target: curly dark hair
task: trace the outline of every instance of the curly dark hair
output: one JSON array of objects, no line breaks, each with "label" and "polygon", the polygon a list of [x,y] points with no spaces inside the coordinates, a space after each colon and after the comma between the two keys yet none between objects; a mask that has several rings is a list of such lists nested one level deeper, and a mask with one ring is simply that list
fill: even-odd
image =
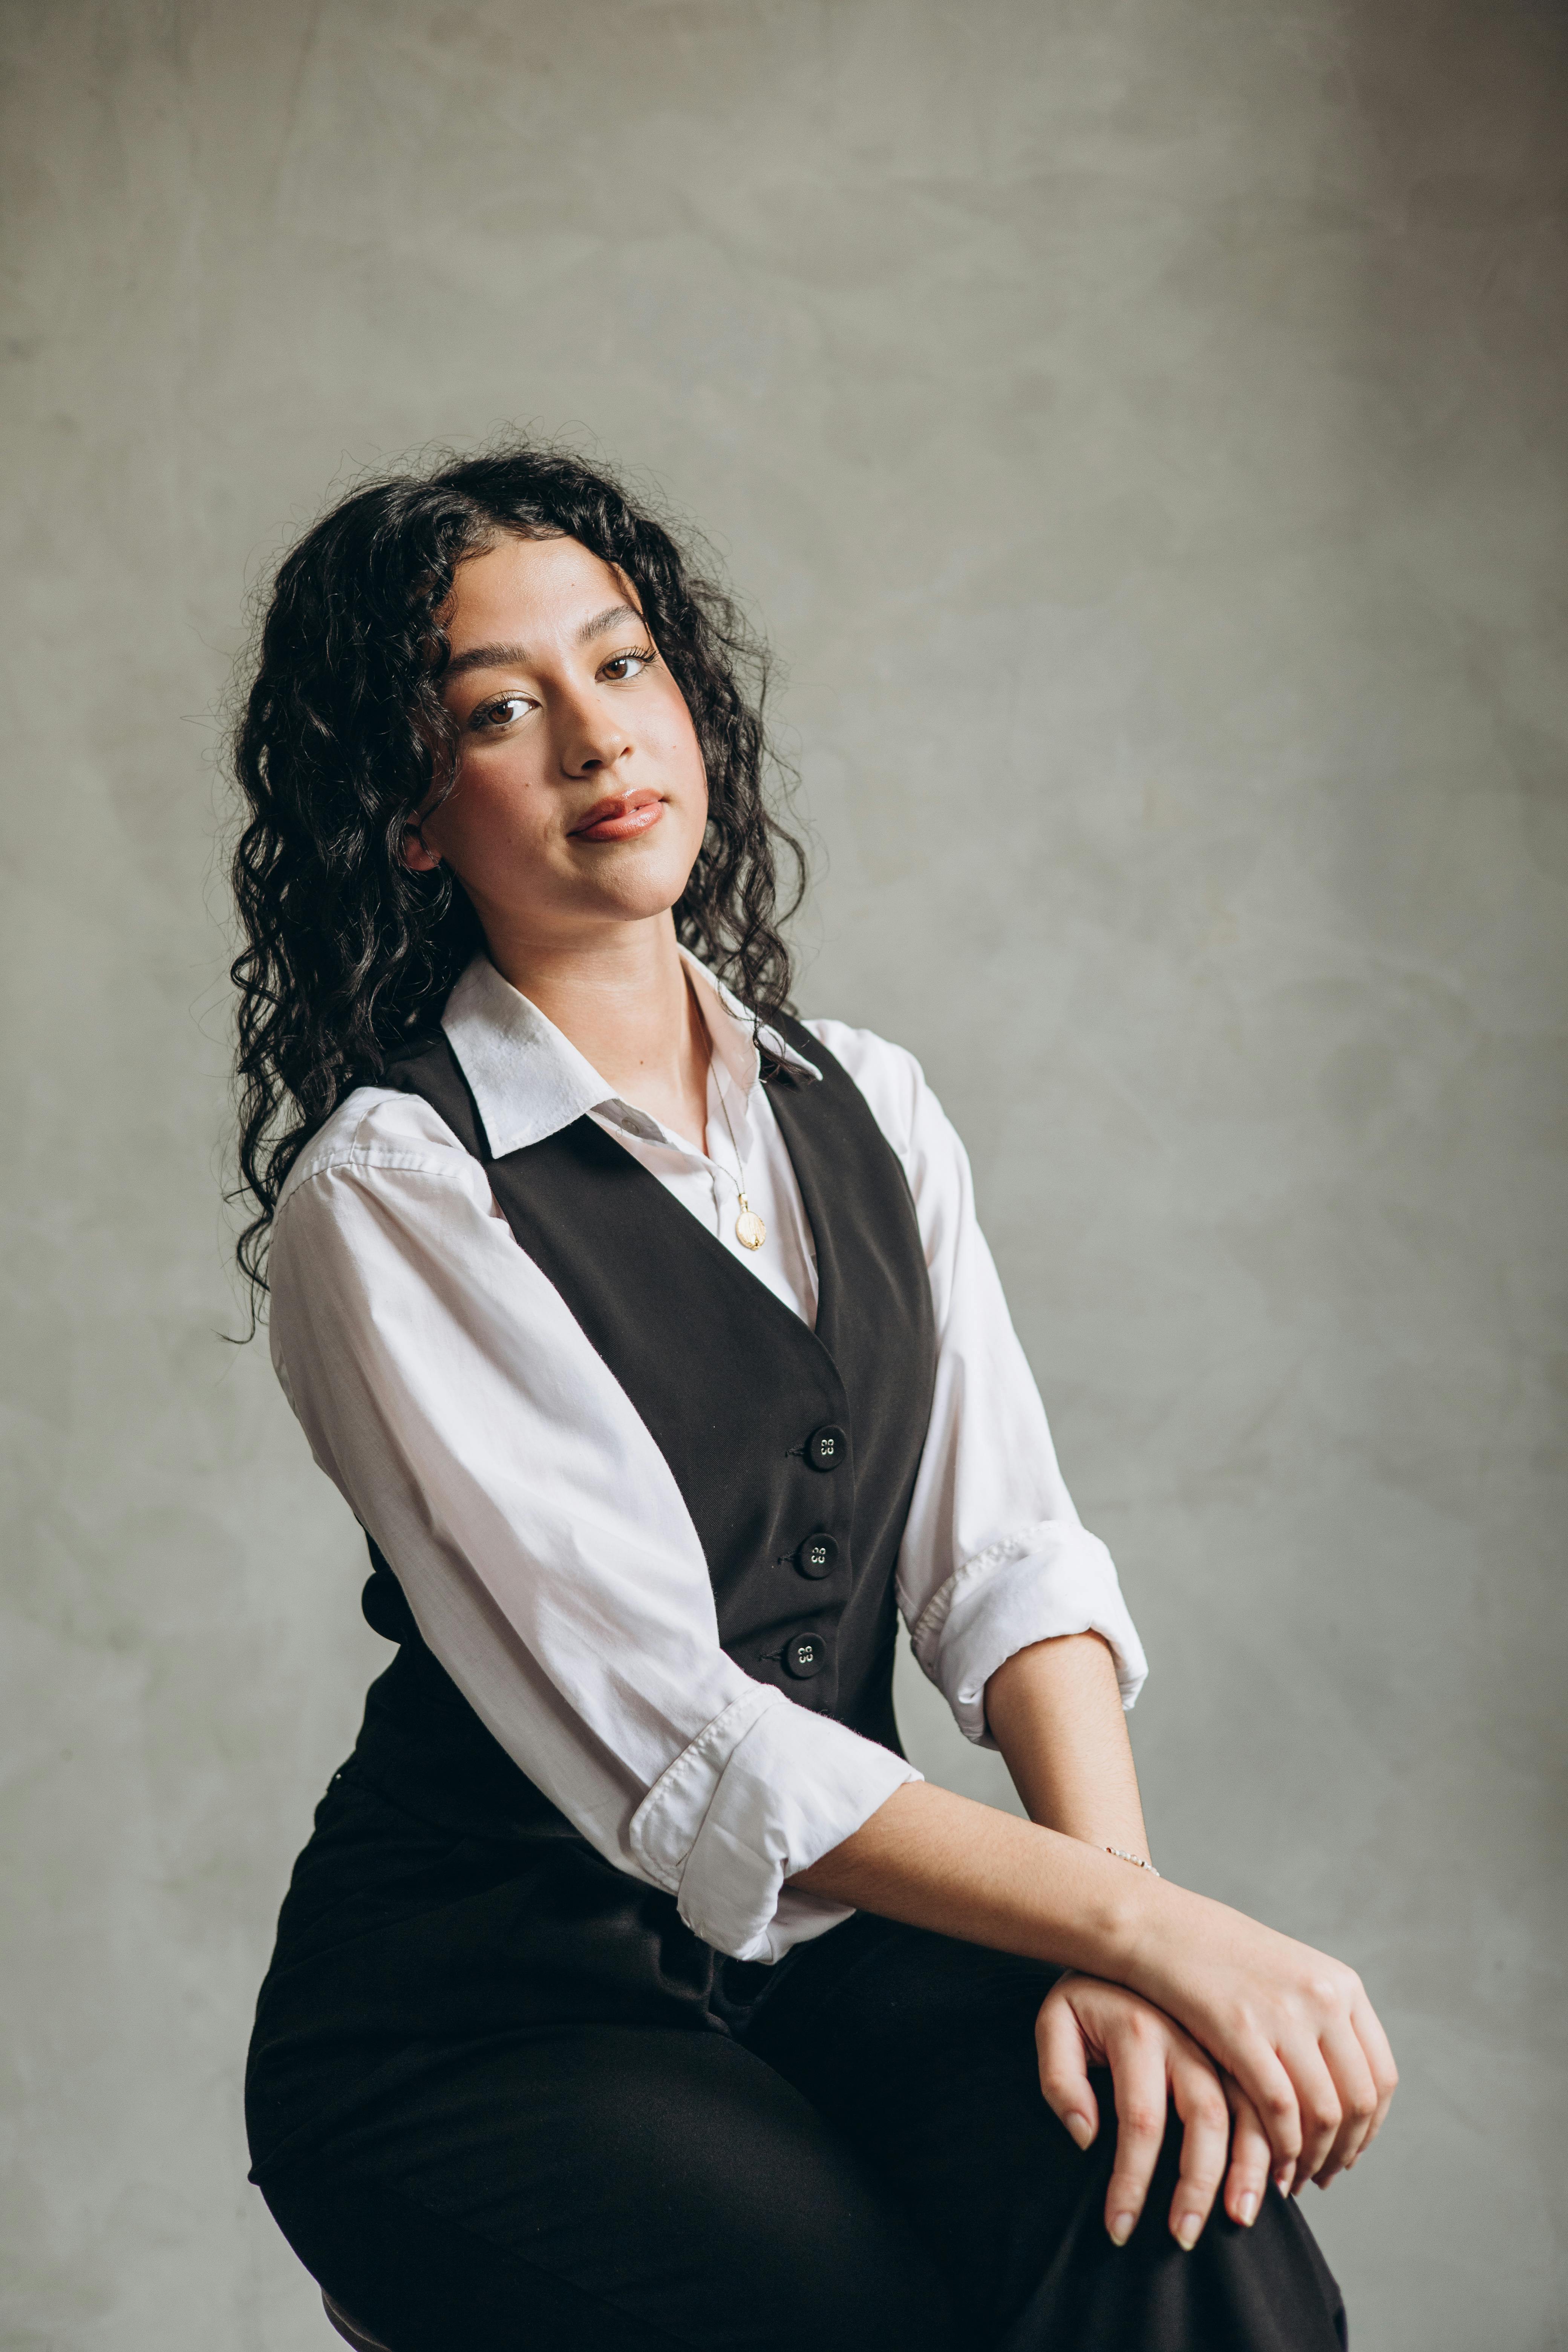
[{"label": "curly dark hair", "polygon": [[[780,929],[799,904],[806,875],[801,845],[770,811],[765,788],[773,761],[763,725],[768,660],[729,593],[691,567],[668,530],[608,475],[558,449],[510,441],[482,455],[367,482],[330,509],[282,561],[266,604],[231,756],[247,820],[232,861],[232,882],[246,943],[230,970],[237,990],[238,1197],[255,1209],[236,1246],[255,1326],[266,1294],[269,1233],[284,1181],[305,1144],[353,1087],[378,1078],[394,1046],[433,1024],[452,985],[482,940],[472,907],[445,864],[427,876],[410,872],[401,852],[409,820],[452,788],[458,737],[439,691],[448,647],[442,622],[459,562],[506,535],[573,538],[634,582],[655,642],[689,708],[707,771],[710,806],[703,845],[675,914],[679,938],[721,973],[759,1021],[790,1005],[791,958]],[[781,901],[780,856],[794,869]]]}]

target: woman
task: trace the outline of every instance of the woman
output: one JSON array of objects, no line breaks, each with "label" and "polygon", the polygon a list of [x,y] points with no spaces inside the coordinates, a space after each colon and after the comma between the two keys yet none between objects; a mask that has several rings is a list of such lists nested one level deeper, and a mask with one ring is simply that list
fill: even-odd
[{"label": "woman", "polygon": [[[1108,1556],[1077,1519],[975,1221],[963,1151],[908,1055],[861,1031],[793,1017],[763,772],[759,680],[732,609],[612,482],[563,456],[521,447],[358,491],[310,532],[279,571],[237,751],[252,816],[237,856],[243,1168],[257,1205],[241,1263],[270,1293],[276,1368],[317,1456],[368,1533],[367,1618],[398,1646],[296,1869],[259,2005],[247,2090],[255,2177],[289,2241],[333,2300],[391,2347],[1077,2347],[1077,2352],[1312,2352],[1344,2342],[1339,2298],[1291,2194],[1352,2164],[1380,2125],[1396,2080],[1384,2033],[1353,1972],[1154,1874],[1123,1724],[1143,1665]],[[1001,1748],[1030,1821],[931,1788],[902,1759],[890,1696],[897,1612],[968,1736]],[[1110,2066],[1113,2121],[1089,2078]]]}]

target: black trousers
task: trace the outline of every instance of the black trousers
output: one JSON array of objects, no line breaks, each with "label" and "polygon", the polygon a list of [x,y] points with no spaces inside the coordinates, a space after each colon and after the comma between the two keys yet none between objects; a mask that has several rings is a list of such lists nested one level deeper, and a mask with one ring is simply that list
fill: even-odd
[{"label": "black trousers", "polygon": [[1144,2216],[1125,2250],[1111,2247],[1102,2222],[1115,2126],[1082,2155],[1042,2101],[1032,2023],[1055,1971],[860,1915],[768,1970],[729,1964],[716,1975],[708,2029],[578,2019],[405,2053],[387,2101],[357,2105],[352,2126],[259,2173],[265,2196],[285,2234],[315,2278],[396,2352],[1342,2352],[1346,2338],[1338,2291],[1298,2210],[1271,2189],[1250,2232],[1215,2213],[1193,2253],[1181,2253],[1167,2230],[1179,2138],[1170,2135]]}]

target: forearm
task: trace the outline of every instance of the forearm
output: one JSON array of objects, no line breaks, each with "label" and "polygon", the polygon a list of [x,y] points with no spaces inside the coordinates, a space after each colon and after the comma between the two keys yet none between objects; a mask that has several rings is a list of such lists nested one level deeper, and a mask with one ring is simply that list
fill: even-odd
[{"label": "forearm", "polygon": [[1032,1822],[1076,1839],[1150,1859],[1134,1765],[1110,1648],[1098,1633],[1085,1633],[1037,1643],[1014,1654],[990,1677],[985,1689],[986,1719]]},{"label": "forearm", "polygon": [[1142,1898],[1152,1882],[1104,1849],[1147,1857],[1146,1836],[1113,1659],[1101,1637],[1086,1633],[1035,1643],[1008,1659],[986,1685],[987,1720],[1031,1818],[1028,1822],[920,1782],[901,1790],[851,1837],[793,1882],[797,1885],[916,1926],[1127,1981],[1143,1930]]},{"label": "forearm", "polygon": [[1143,1914],[1161,1885],[1092,1845],[922,1781],[900,1788],[851,1836],[790,1883],[811,1892],[936,1932],[1124,1981],[1149,1931]]}]

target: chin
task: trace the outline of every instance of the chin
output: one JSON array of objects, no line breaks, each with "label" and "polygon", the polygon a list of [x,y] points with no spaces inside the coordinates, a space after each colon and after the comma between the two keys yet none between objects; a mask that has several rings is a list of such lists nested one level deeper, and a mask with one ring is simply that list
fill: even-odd
[{"label": "chin", "polygon": [[625,922],[647,920],[671,909],[684,891],[690,870],[689,866],[673,874],[667,869],[655,874],[632,870],[603,879],[596,896],[602,908]]},{"label": "chin", "polygon": [[611,901],[626,920],[647,919],[673,907],[686,889],[700,844],[679,847],[679,854],[670,856],[671,844],[660,843],[657,850],[649,844],[626,844],[626,851],[595,878],[604,899]]}]

